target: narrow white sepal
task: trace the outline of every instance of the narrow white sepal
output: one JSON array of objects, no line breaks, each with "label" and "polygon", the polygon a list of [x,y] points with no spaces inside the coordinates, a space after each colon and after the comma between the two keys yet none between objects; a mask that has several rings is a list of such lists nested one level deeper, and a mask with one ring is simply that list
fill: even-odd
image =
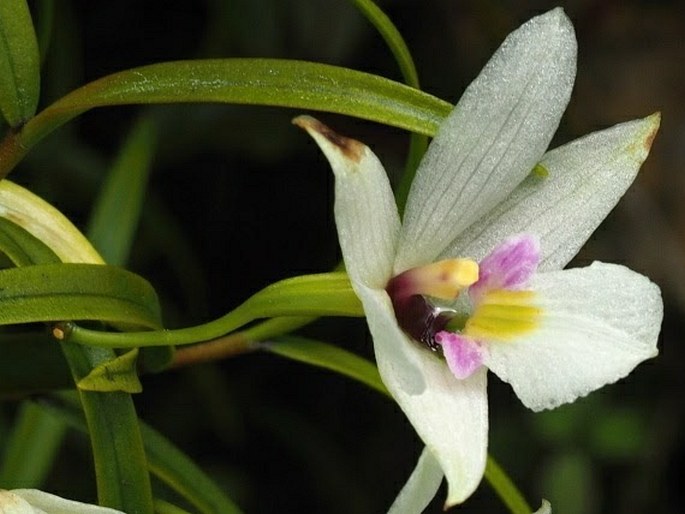
[{"label": "narrow white sepal", "polygon": [[541,270],[560,269],[566,265],[613,208],[634,180],[647,155],[660,123],[660,115],[657,113],[645,118],[624,123],[582,137],[545,154],[541,163],[548,172],[546,177],[531,175],[518,186],[507,199],[458,237],[441,257],[463,256],[480,260],[495,246],[512,234],[525,233],[537,235],[540,240],[542,253]]},{"label": "narrow white sepal", "polygon": [[536,411],[552,408],[574,400],[627,375],[641,362],[658,354],[657,341],[663,315],[663,305],[659,288],[647,278],[620,265],[595,262],[590,267],[537,274],[531,281],[531,289],[535,291],[535,304],[541,308],[539,327],[518,339],[509,341],[489,341],[485,362],[489,369],[510,384],[524,405]]},{"label": "narrow white sepal", "polygon": [[390,277],[400,226],[400,221],[391,187],[382,164],[368,147],[357,141],[337,134],[317,120],[308,116],[300,116],[293,121],[310,134],[328,159],[335,175],[335,218],[341,247],[348,274],[354,280],[373,288],[383,289]]},{"label": "narrow white sepal", "polygon": [[451,506],[462,502],[471,495],[481,481],[485,468],[487,453],[488,412],[486,388],[486,368],[481,368],[466,380],[459,380],[453,376],[445,362],[432,352],[409,339],[398,326],[386,291],[375,291],[356,284],[356,291],[363,304],[370,330],[373,337],[376,360],[382,380],[415,429],[419,436],[440,464],[448,484],[447,506]]},{"label": "narrow white sepal", "polygon": [[444,475],[438,461],[428,449],[424,448],[415,468],[407,481],[389,509],[387,514],[421,514],[435,496],[440,486]]},{"label": "narrow white sepal", "polygon": [[509,35],[473,83],[469,86],[453,111],[440,128],[419,167],[409,195],[395,267],[395,273],[433,260],[467,227],[505,198],[526,176],[543,155],[558,125],[569,99],[576,71],[576,42],[573,27],[561,8],[557,8],[526,23]]}]

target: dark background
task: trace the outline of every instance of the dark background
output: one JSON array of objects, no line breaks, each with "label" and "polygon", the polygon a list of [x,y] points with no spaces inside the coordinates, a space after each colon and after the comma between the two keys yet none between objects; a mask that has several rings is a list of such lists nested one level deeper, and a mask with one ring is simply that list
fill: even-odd
[{"label": "dark background", "polygon": [[[491,375],[489,390],[491,414],[490,450],[536,508],[544,496],[558,513],[673,513],[682,511],[684,351],[681,342],[685,301],[685,204],[683,194],[685,155],[684,51],[685,21],[681,2],[579,0],[563,4],[576,29],[579,44],[578,75],[571,101],[553,146],[616,123],[662,111],[662,127],[637,182],[573,263],[586,264],[595,259],[622,263],[649,276],[663,288],[666,313],[659,355],[618,383],[553,412],[536,414],[526,410],[508,387]],[[38,145],[10,177],[51,201],[80,226],[85,225],[99,186],[123,139],[143,110],[161,120],[161,139],[155,160],[146,210],[128,267],[152,281],[163,300],[168,327],[190,326],[220,316],[269,283],[289,276],[330,270],[340,258],[332,215],[332,175],[317,148],[289,120],[301,112],[276,108],[216,105],[102,108],[79,117]],[[136,397],[141,417],[168,436],[226,487],[246,512],[383,512],[413,468],[422,445],[395,404],[347,378],[268,355],[256,354],[144,378],[144,392]],[[42,108],[81,84],[122,69],[168,60],[216,57],[279,57],[319,61],[402,79],[382,39],[347,0],[188,0],[95,2],[61,0],[58,5],[52,39],[42,74]],[[531,17],[558,5],[549,2],[515,1],[394,0],[380,3],[401,31],[414,55],[423,90],[454,103],[507,34]],[[409,136],[396,129],[334,115],[316,114],[328,124],[371,145],[394,178],[402,170]],[[70,434],[45,489],[85,500],[94,493],[88,443],[78,435]],[[304,333],[372,358],[372,348],[363,320],[325,319],[305,329]],[[507,512],[484,481],[474,497],[454,512]],[[431,508],[440,513],[444,490]],[[31,3],[35,16],[41,15],[41,1]],[[6,412],[1,427],[12,422]]]}]

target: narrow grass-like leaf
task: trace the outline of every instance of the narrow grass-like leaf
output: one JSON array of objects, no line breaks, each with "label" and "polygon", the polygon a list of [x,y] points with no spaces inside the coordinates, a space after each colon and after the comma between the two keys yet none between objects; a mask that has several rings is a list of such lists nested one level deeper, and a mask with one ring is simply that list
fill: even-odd
[{"label": "narrow grass-like leaf", "polygon": [[241,511],[235,504],[194,462],[158,432],[147,425],[143,424],[141,428],[147,451],[150,470],[154,475],[195,506],[201,512],[207,514],[219,513],[226,514],[236,514]]},{"label": "narrow grass-like leaf", "polygon": [[[209,514],[221,513],[230,514],[242,512],[236,505],[208,475],[203,472],[194,462],[160,433],[146,424],[141,422],[141,433],[147,455],[147,463],[150,470],[154,475],[193,505],[202,513]],[[79,431],[85,432],[86,428],[82,415],[72,407],[73,399],[69,394],[60,396],[67,401],[67,405],[41,405],[41,407],[53,412]]]},{"label": "narrow grass-like leaf", "polygon": [[4,177],[21,159],[28,150],[47,134],[79,114],[96,107],[131,104],[210,102],[278,106],[341,113],[386,124],[429,135],[434,134],[439,124],[451,109],[450,104],[428,94],[402,84],[374,75],[329,65],[300,61],[269,59],[218,59],[160,63],[119,72],[83,86],[52,104],[23,126],[20,132],[9,134],[0,144],[0,178]]},{"label": "narrow grass-like leaf", "polygon": [[371,0],[352,0],[355,5],[378,31],[390,49],[401,71],[406,83],[412,87],[419,89],[419,80],[415,65],[410,52],[400,32],[384,12]]},{"label": "narrow grass-like leaf", "polygon": [[[147,460],[141,436],[138,417],[130,394],[123,392],[112,392],[104,393],[79,390],[79,397],[86,420],[92,448],[99,502],[101,505],[121,510],[129,514],[153,514],[153,504],[150,479],[147,467]],[[113,359],[115,355],[113,351],[108,349],[83,347],[79,345],[62,342],[61,346],[70,367],[74,381],[78,383],[96,367]]]},{"label": "narrow grass-like leaf", "polygon": [[14,426],[6,443],[6,449],[0,472],[0,483],[5,489],[28,488],[40,488],[50,470],[55,457],[59,450],[66,427],[64,421],[32,403],[24,402],[19,410]]},{"label": "narrow grass-like leaf", "polygon": [[135,125],[121,149],[118,157],[109,172],[92,212],[87,233],[89,239],[107,263],[114,265],[125,265],[138,224],[157,138],[157,127],[151,118],[141,118]]},{"label": "narrow grass-like leaf", "polygon": [[334,315],[363,316],[363,310],[360,302],[353,290],[346,273],[332,272],[320,274],[307,275],[286,279],[268,286],[251,297],[239,308],[245,316],[254,319],[279,315]]},{"label": "narrow grass-like leaf", "polygon": [[0,110],[11,127],[17,127],[34,115],[38,103],[40,84],[40,64],[38,48],[35,32],[26,0],[1,0],[0,5]]},{"label": "narrow grass-like leaf", "polygon": [[155,514],[192,514],[187,511],[181,508],[166,501],[159,499],[155,498],[154,503]]},{"label": "narrow grass-like leaf", "polygon": [[337,346],[307,338],[291,336],[283,336],[274,342],[264,343],[260,345],[263,349],[275,354],[294,360],[318,367],[328,369],[352,378],[384,394],[389,394],[382,382],[376,366],[367,360]]},{"label": "narrow grass-like leaf", "polygon": [[512,514],[530,514],[532,510],[523,496],[500,465],[488,454],[484,476],[494,490]]},{"label": "narrow grass-like leaf", "polygon": [[0,270],[0,325],[34,322],[69,320],[99,320],[114,323],[125,323],[129,325],[150,328],[161,327],[159,304],[154,290],[147,281],[132,273],[120,268],[102,265],[78,264],[47,264]]},{"label": "narrow grass-like leaf", "polygon": [[[351,0],[376,28],[392,52],[406,82],[410,86],[420,90],[418,74],[411,54],[401,34],[388,17],[372,0]],[[410,186],[421,159],[428,146],[428,139],[425,134],[415,132],[411,134],[409,150],[405,167],[404,173],[395,194],[399,212],[402,214]]]},{"label": "narrow grass-like leaf", "polygon": [[[295,336],[283,336],[272,342],[258,345],[265,350],[278,355],[307,364],[336,372],[358,381],[389,397],[389,393],[382,382],[376,366],[368,360],[351,353],[339,347],[319,341]],[[492,456],[488,455],[484,477],[513,514],[530,514],[531,510],[524,497],[506,473]]]},{"label": "narrow grass-like leaf", "polygon": [[40,55],[40,64],[44,63],[52,38],[56,11],[55,0],[43,0],[36,5],[38,13],[37,20],[35,24],[36,28],[36,37]]}]

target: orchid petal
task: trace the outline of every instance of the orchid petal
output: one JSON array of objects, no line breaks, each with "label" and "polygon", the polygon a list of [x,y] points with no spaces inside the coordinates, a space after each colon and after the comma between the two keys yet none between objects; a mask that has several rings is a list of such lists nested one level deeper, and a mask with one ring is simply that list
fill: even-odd
[{"label": "orchid petal", "polygon": [[469,377],[478,369],[482,366],[483,360],[483,349],[480,343],[468,337],[463,336],[459,334],[445,331],[439,331],[435,336],[435,342],[441,346],[447,366],[455,377],[462,380]]},{"label": "orchid petal", "polygon": [[530,176],[501,204],[457,238],[444,253],[442,257],[463,256],[479,260],[509,235],[523,232],[536,235],[540,238],[542,254],[540,270],[560,269],[569,262],[630,186],[647,155],[660,122],[658,113],[645,118],[625,123],[586,136],[549,152],[542,158],[542,164],[549,174],[545,177]]},{"label": "orchid petal", "polygon": [[527,334],[511,341],[489,341],[489,350],[484,357],[485,365],[503,380],[511,384],[516,394],[526,406],[536,411],[554,407],[574,400],[608,383],[612,383],[625,376],[639,363],[657,354],[657,340],[663,314],[663,307],[659,288],[645,277],[619,265],[595,262],[590,267],[538,274],[531,281],[531,288],[535,293],[535,303],[541,310],[539,326]]},{"label": "orchid petal", "polygon": [[469,296],[477,303],[479,299],[485,292],[495,289],[522,289],[537,270],[540,259],[540,245],[537,237],[527,234],[520,234],[506,239],[497,246],[479,262],[479,280],[469,288]]},{"label": "orchid petal", "polygon": [[[21,498],[31,506],[34,510],[21,510],[16,512],[22,514],[27,513],[66,514],[124,514],[122,511],[90,504],[87,504],[67,499],[35,489],[16,489],[9,492]],[[0,507],[5,507],[1,503]],[[15,511],[6,511],[9,513]]]},{"label": "orchid petal", "polygon": [[328,159],[335,175],[335,216],[340,243],[347,271],[352,280],[373,288],[383,289],[390,277],[400,225],[399,217],[391,188],[383,166],[373,152],[360,142],[339,135],[317,120],[308,116],[300,116],[293,121],[310,134]]},{"label": "orchid petal", "polygon": [[569,99],[575,74],[576,42],[572,25],[561,8],[557,8],[524,24],[507,38],[476,79],[467,89],[458,104],[440,128],[419,167],[409,195],[401,239],[395,266],[396,273],[432,261],[466,228],[507,196],[526,176],[542,156],[559,124],[560,119]]},{"label": "orchid petal", "polygon": [[387,514],[405,514],[422,513],[432,500],[437,492],[441,484],[444,475],[438,461],[428,449],[424,448],[415,468],[404,486],[389,509]]},{"label": "orchid petal", "polygon": [[475,490],[483,476],[486,460],[488,417],[486,389],[486,371],[483,367],[466,380],[459,380],[453,376],[445,362],[432,352],[409,339],[397,325],[389,298],[385,291],[374,291],[362,286],[357,288],[357,293],[362,301],[374,343],[376,360],[382,380],[432,454],[437,458],[448,482],[447,506],[462,502]]},{"label": "orchid petal", "polygon": [[0,490],[0,514],[44,514],[44,512],[38,509],[34,509],[29,503],[18,495],[11,491],[4,490]]},{"label": "orchid petal", "polygon": [[543,499],[541,507],[533,514],[552,514],[552,512],[551,505],[549,501]]}]

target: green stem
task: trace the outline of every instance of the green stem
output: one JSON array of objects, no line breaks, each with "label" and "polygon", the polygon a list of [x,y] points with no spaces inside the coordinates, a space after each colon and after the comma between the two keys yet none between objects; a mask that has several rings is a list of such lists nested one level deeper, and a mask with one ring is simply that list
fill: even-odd
[{"label": "green stem", "polygon": [[255,294],[235,309],[222,317],[204,324],[187,328],[172,330],[159,330],[135,332],[105,332],[83,328],[70,322],[58,324],[52,332],[58,339],[93,347],[120,348],[159,346],[179,346],[209,341],[231,333],[256,319],[289,316],[298,318],[292,326],[296,327],[303,317],[318,316],[363,316],[363,309],[351,286],[348,277],[343,273],[324,273],[326,274],[307,275],[286,279],[268,286]]},{"label": "green stem", "polygon": [[485,472],[485,478],[512,514],[531,514],[532,510],[522,494],[498,463],[488,454]]},{"label": "green stem", "polygon": [[221,359],[257,350],[262,348],[255,343],[291,332],[318,319],[314,317],[303,317],[294,316],[290,317],[278,317],[267,320],[247,329],[207,342],[187,347],[181,348],[175,352],[171,367],[182,367]]}]

